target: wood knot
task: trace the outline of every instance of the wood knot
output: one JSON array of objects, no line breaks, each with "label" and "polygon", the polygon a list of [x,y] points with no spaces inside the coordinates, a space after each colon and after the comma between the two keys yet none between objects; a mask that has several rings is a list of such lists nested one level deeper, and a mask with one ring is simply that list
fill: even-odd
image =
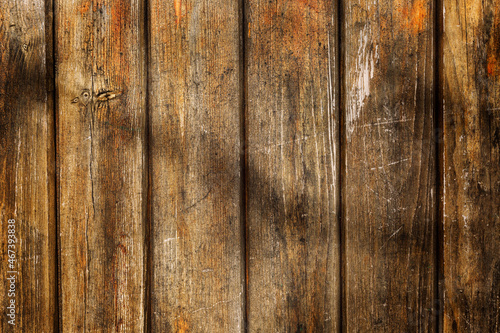
[{"label": "wood knot", "polygon": [[86,89],[84,89],[80,94],[80,96],[74,98],[72,101],[73,104],[77,103],[82,105],[85,106],[88,104],[91,99],[91,95],[90,90]]},{"label": "wood knot", "polygon": [[106,91],[98,93],[94,99],[89,89],[84,89],[80,94],[80,95],[72,99],[71,103],[75,104],[77,103],[84,106],[88,105],[88,103],[92,100],[99,102],[103,102],[111,100],[121,95],[123,93],[120,91]]},{"label": "wood knot", "polygon": [[113,91],[104,91],[106,92],[99,93],[96,98],[96,100],[101,102],[110,100],[115,98],[121,95],[122,93],[123,92]]}]

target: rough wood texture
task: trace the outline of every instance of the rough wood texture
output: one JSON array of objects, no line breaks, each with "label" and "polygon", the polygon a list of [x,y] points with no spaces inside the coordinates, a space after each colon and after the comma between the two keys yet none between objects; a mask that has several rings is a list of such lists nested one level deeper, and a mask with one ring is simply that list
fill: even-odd
[{"label": "rough wood texture", "polygon": [[170,2],[151,0],[149,7],[150,53],[149,66],[151,192],[151,247],[152,251],[151,278],[151,327],[153,332],[243,332],[244,308],[243,232],[241,217],[241,117],[242,113],[241,92],[239,10],[237,1],[221,0],[208,2],[175,0]]},{"label": "rough wood texture", "polygon": [[142,0],[56,0],[56,76],[58,127],[58,194],[60,233],[60,303],[61,330],[69,332],[95,331],[118,332],[140,332],[144,330],[145,314],[145,210],[147,183],[145,161],[146,114],[145,109],[146,82],[145,67],[144,5]]},{"label": "rough wood texture", "polygon": [[328,332],[340,330],[340,283],[339,279],[340,259],[338,230],[339,174],[339,142],[337,42],[337,9],[334,1],[328,0],[290,2],[278,1],[248,1],[245,6],[246,20],[246,61],[247,81],[246,98],[247,158],[246,162],[247,190],[248,327],[250,332]]},{"label": "rough wood texture", "polygon": [[431,0],[401,0],[379,1],[350,0],[345,2],[345,94],[345,114],[343,198],[343,218],[345,246],[344,327],[347,332],[435,332],[435,245],[436,187],[433,100],[433,9]]},{"label": "rough wood texture", "polygon": [[442,76],[444,148],[443,165],[443,224],[444,332],[500,332],[500,153],[499,149],[500,139],[500,1],[467,1],[443,0],[443,72]]},{"label": "rough wood texture", "polygon": [[[50,79],[51,63],[46,61],[51,53],[51,43],[50,12],[46,12],[45,1],[16,1],[0,1],[0,205],[0,277],[0,298],[1,310],[0,332],[48,332],[54,330],[56,309],[56,279],[55,234],[54,155],[54,122]],[[12,299],[15,300],[16,311],[15,326],[9,324],[6,309]],[[10,284],[7,277],[16,276],[15,285],[15,297],[10,297]],[[8,219],[15,219],[15,234],[9,233]],[[9,250],[15,251],[15,260],[9,268]],[[11,274],[6,271],[17,271],[19,274]],[[8,242],[17,239],[15,243]]]}]

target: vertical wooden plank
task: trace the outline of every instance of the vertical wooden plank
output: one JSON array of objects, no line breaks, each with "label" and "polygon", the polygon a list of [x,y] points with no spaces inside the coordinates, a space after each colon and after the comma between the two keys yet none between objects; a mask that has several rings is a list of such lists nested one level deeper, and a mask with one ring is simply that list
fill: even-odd
[{"label": "vertical wooden plank", "polygon": [[492,0],[483,1],[443,0],[443,72],[442,76],[443,96],[443,125],[444,135],[443,152],[443,214],[444,332],[500,332],[500,153],[499,149],[500,139],[500,1]]},{"label": "vertical wooden plank", "polygon": [[347,332],[435,332],[435,313],[434,309],[435,283],[436,177],[433,105],[434,62],[433,37],[433,3],[429,0],[350,0],[345,2],[345,114],[343,198],[343,217],[345,244],[345,292],[344,296],[345,328]]},{"label": "vertical wooden plank", "polygon": [[247,75],[246,104],[247,167],[248,323],[250,332],[332,332],[340,330],[340,286],[339,275],[340,265],[338,216],[339,188],[339,142],[337,40],[337,2],[330,0],[294,1],[270,1],[247,1],[245,6],[246,20],[246,67]]},{"label": "vertical wooden plank", "polygon": [[50,8],[45,1],[23,1],[17,0],[0,2],[0,133],[0,262],[0,302],[2,310],[0,328],[1,332],[48,332],[54,330],[56,307],[55,241],[54,150],[54,120],[52,104],[49,61],[51,50],[50,25],[46,26],[46,15],[50,18]]},{"label": "vertical wooden plank", "polygon": [[146,152],[145,148],[146,122],[145,104],[146,86],[145,64],[144,5],[142,0],[56,0],[56,75],[58,126],[58,184],[60,224],[61,329],[68,332],[99,331],[115,332],[119,331],[140,332],[144,330],[145,266],[145,208],[147,183],[145,163]]},{"label": "vertical wooden plank", "polygon": [[149,8],[150,54],[149,65],[150,137],[152,249],[151,304],[151,326],[153,332],[242,332],[244,320],[244,289],[243,250],[241,210],[241,127],[242,101],[240,61],[239,10],[238,1],[222,0],[208,2],[189,0],[162,1],[151,0]]}]

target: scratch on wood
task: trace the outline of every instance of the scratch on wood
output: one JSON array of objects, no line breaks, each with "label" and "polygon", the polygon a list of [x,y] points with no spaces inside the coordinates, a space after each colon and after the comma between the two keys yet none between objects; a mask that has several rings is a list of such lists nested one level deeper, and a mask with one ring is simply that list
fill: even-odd
[{"label": "scratch on wood", "polygon": [[386,246],[391,239],[398,233],[400,232],[400,230],[404,227],[402,226],[394,232],[386,241],[379,249],[378,251],[379,251]]},{"label": "scratch on wood", "polygon": [[400,123],[408,122],[416,120],[413,118],[409,118],[407,119],[393,120],[378,122],[365,124],[356,126],[356,125],[353,127],[363,127],[361,128],[377,126],[382,125],[386,125]]},{"label": "scratch on wood", "polygon": [[269,145],[265,145],[257,147],[253,149],[249,149],[249,151],[254,152],[268,152],[272,149],[280,148],[291,144],[302,142],[309,140],[310,138],[317,139],[315,138],[319,136],[321,137],[325,136],[326,133],[321,133],[318,135],[316,134],[302,137],[295,139],[281,142]]},{"label": "scratch on wood", "polygon": [[391,166],[394,165],[410,160],[410,158],[405,158],[407,159],[402,159],[397,161],[391,162],[385,165],[371,168],[370,170],[373,170],[382,169],[387,166]]},{"label": "scratch on wood", "polygon": [[[241,297],[241,291],[240,294],[232,299],[223,301],[220,301],[215,303],[210,306],[206,307],[202,307],[189,312],[187,313],[191,314],[206,310],[212,309],[221,304],[224,304],[236,301],[237,300]],[[178,316],[174,319],[180,318],[182,316]]]},{"label": "scratch on wood", "polygon": [[206,199],[212,190],[212,186],[203,197],[196,201],[192,204],[183,210],[184,212],[192,208],[205,199]]}]

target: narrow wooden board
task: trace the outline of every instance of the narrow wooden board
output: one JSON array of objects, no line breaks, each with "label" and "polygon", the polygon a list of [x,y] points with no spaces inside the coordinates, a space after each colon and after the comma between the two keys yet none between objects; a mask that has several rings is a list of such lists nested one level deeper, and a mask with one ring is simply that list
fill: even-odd
[{"label": "narrow wooden board", "polygon": [[344,3],[345,86],[344,99],[345,120],[342,198],[345,276],[344,295],[344,329],[348,332],[434,332],[436,327],[435,288],[436,251],[436,172],[433,105],[434,72],[433,5],[431,0],[397,0],[381,1],[349,0]]},{"label": "narrow wooden board", "polygon": [[242,180],[241,176],[242,128],[241,124],[242,106],[239,11],[238,1],[220,0],[205,2],[186,0],[165,1],[151,0],[149,6],[150,53],[149,66],[151,213],[151,328],[153,332],[244,332],[244,246],[241,213]]},{"label": "narrow wooden board", "polygon": [[340,260],[338,215],[339,199],[339,139],[337,17],[336,1],[326,0],[289,2],[275,1],[245,1],[246,101],[246,128],[247,146],[246,150],[247,200],[248,332],[329,332],[340,331]]},{"label": "narrow wooden board", "polygon": [[443,98],[443,126],[444,134],[442,171],[443,179],[443,262],[444,332],[500,332],[500,114],[500,1],[493,0],[481,1],[459,1],[443,0],[443,71],[442,76]]},{"label": "narrow wooden board", "polygon": [[[0,1],[0,210],[0,297],[1,311],[0,332],[49,332],[55,330],[56,320],[55,192],[54,116],[51,77],[51,22],[50,1],[27,1]],[[15,318],[7,316],[12,299],[15,301]],[[6,280],[14,276],[14,280]]]},{"label": "narrow wooden board", "polygon": [[95,331],[120,332],[144,332],[145,316],[145,242],[147,174],[146,169],[146,119],[145,104],[146,88],[144,4],[142,0],[56,0],[56,56],[58,187],[60,254],[60,306],[61,330],[71,332]]}]

